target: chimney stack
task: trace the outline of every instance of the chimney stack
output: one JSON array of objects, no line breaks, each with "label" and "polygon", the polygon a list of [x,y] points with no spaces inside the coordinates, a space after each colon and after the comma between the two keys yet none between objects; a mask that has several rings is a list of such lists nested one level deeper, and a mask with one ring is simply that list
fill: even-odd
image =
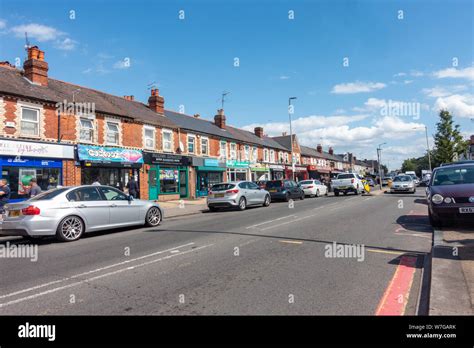
[{"label": "chimney stack", "polygon": [[333,155],[334,153],[332,146],[331,148],[330,146],[328,151],[330,155]]},{"label": "chimney stack", "polygon": [[1,61],[0,63],[0,67],[8,68],[9,69],[14,70],[17,68],[8,61]]},{"label": "chimney stack", "polygon": [[282,132],[282,136],[286,136],[287,134],[287,132]]},{"label": "chimney stack", "polygon": [[317,152],[322,153],[322,145],[320,144],[318,144],[316,150],[317,148]]},{"label": "chimney stack", "polygon": [[263,127],[255,127],[254,130],[254,134],[260,138],[264,138]]},{"label": "chimney stack", "polygon": [[148,100],[148,104],[150,109],[162,115],[164,115],[164,99],[163,97],[159,95],[159,90],[157,89],[151,89],[151,95]]},{"label": "chimney stack", "polygon": [[130,101],[134,101],[134,96],[133,95],[127,96],[128,95],[124,96],[125,99]]},{"label": "chimney stack", "polygon": [[44,52],[40,50],[37,46],[33,46],[28,48],[28,59],[24,63],[24,74],[27,79],[36,84],[44,86],[48,86],[48,63],[44,61]]},{"label": "chimney stack", "polygon": [[196,113],[196,115],[195,113],[193,117],[196,118],[200,118],[200,114],[198,113]]},{"label": "chimney stack", "polygon": [[224,111],[223,109],[219,109],[217,113],[214,117],[214,122],[219,128],[224,129],[225,129],[226,121],[226,116],[224,115]]}]

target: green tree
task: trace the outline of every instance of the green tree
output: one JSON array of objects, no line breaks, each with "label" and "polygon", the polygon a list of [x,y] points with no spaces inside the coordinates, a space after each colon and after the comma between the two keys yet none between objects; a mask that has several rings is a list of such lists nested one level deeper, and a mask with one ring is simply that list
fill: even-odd
[{"label": "green tree", "polygon": [[440,164],[445,163],[452,162],[457,154],[459,155],[467,150],[467,143],[463,138],[461,134],[459,125],[454,125],[453,116],[446,110],[441,110],[439,115],[440,119],[437,125],[437,131],[434,137],[435,143],[434,158],[434,163],[433,167],[439,166]]},{"label": "green tree", "polygon": [[414,158],[409,158],[411,159],[406,159],[402,164],[401,170],[404,174],[407,171],[416,171],[417,167],[416,159]]}]

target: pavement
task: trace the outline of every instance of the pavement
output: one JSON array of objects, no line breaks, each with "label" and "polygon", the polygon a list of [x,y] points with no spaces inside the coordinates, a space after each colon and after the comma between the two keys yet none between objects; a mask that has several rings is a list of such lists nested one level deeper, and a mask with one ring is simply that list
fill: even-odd
[{"label": "pavement", "polygon": [[434,239],[432,255],[432,271],[429,315],[474,315],[474,225],[470,228],[461,228],[457,227],[434,229]]},{"label": "pavement", "polygon": [[[369,195],[310,198],[292,203],[274,202],[268,208],[257,207],[239,211],[201,212],[165,219],[159,227],[124,229],[89,234],[77,242],[61,244],[50,238],[33,243],[22,240],[11,240],[12,245],[38,246],[38,258],[35,263],[26,258],[4,258],[0,263],[0,314],[63,315],[73,314],[106,315],[124,314],[137,315],[161,314],[178,315],[208,314],[303,315],[415,315],[424,303],[424,264],[431,251],[432,233],[426,215],[426,206],[420,203],[425,194],[421,191],[414,195]],[[180,209],[184,212],[204,205],[184,202],[185,208],[173,206],[164,209]]]}]

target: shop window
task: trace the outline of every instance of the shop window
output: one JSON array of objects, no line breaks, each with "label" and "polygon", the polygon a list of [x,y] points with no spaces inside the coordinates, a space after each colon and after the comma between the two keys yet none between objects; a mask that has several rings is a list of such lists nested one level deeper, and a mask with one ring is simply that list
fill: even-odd
[{"label": "shop window", "polygon": [[6,166],[2,166],[2,178],[6,179],[11,190],[11,199],[23,199],[28,198],[28,195],[30,187],[30,181],[32,178],[36,178],[38,184],[43,192],[55,188],[61,184],[61,170],[58,168],[38,168],[28,167]]},{"label": "shop window", "polygon": [[106,124],[107,132],[106,137],[106,141],[108,144],[117,145],[119,144],[119,127],[117,123],[111,122],[107,122]]},{"label": "shop window", "polygon": [[94,138],[94,125],[92,120],[90,119],[81,118],[80,121],[80,141],[87,142],[93,142]]},{"label": "shop window", "polygon": [[188,135],[187,139],[188,147],[188,153],[195,153],[195,136]]},{"label": "shop window", "polygon": [[208,155],[209,149],[209,142],[208,138],[201,137],[201,154],[204,155]]},{"label": "shop window", "polygon": [[159,173],[160,193],[178,193],[179,173],[178,169],[172,168],[170,169],[161,169],[160,168]]},{"label": "shop window", "polygon": [[163,130],[163,151],[166,151],[171,152],[172,150],[172,133],[171,131]]},{"label": "shop window", "polygon": [[36,109],[26,108],[23,107],[21,117],[21,129],[20,133],[24,136],[39,136],[39,110]]},{"label": "shop window", "polygon": [[145,127],[144,129],[145,147],[149,149],[154,149],[155,147],[155,129],[150,127]]}]

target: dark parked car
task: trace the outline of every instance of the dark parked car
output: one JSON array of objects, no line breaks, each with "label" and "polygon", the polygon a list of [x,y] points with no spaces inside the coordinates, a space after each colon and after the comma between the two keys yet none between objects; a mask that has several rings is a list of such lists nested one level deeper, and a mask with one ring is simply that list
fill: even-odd
[{"label": "dark parked car", "polygon": [[474,221],[474,163],[455,163],[446,165],[434,169],[427,190],[427,197],[430,223],[435,227],[439,227],[446,223],[454,220],[463,221]]},{"label": "dark parked car", "polygon": [[265,189],[266,185],[266,182],[268,181],[264,180],[260,180],[255,182],[261,189]]},{"label": "dark parked car", "polygon": [[265,189],[270,193],[272,201],[277,200],[283,200],[288,201],[291,199],[295,199],[299,198],[299,199],[303,200],[305,196],[304,192],[301,188],[295,181],[289,180],[274,180],[270,181],[267,181]]}]

